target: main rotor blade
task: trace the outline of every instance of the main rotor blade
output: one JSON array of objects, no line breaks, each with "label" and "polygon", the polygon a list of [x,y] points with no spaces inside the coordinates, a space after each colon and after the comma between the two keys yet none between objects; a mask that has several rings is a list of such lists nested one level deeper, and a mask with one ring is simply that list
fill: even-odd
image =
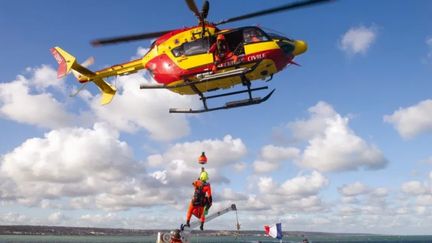
[{"label": "main rotor blade", "polygon": [[111,38],[97,39],[90,42],[94,46],[98,46],[111,44],[115,44],[125,42],[135,41],[140,40],[154,38],[159,37],[171,31],[172,30],[167,30],[169,31],[163,31],[147,33],[132,35],[116,37]]},{"label": "main rotor blade", "polygon": [[195,15],[195,16],[201,20],[201,15],[196,5],[194,0],[185,0],[189,8]]},{"label": "main rotor blade", "polygon": [[305,7],[311,5],[327,2],[332,1],[334,0],[303,0],[305,1],[300,1],[288,4],[273,8],[247,14],[227,19],[223,20],[219,22],[215,23],[215,25],[218,25],[236,21],[247,19],[260,16],[271,14],[288,10],[298,8]]},{"label": "main rotor blade", "polygon": [[207,0],[205,0],[202,7],[201,14],[203,16],[200,16],[204,19],[206,19],[208,15],[210,5],[209,7],[209,1]]}]

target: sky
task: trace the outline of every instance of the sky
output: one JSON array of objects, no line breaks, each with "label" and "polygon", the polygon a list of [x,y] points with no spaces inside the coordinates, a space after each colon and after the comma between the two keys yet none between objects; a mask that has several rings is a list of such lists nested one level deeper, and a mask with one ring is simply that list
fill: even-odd
[{"label": "sky", "polygon": [[[278,73],[270,83],[254,82],[254,86],[267,85],[276,90],[271,99],[259,105],[194,115],[168,114],[169,107],[200,107],[199,99],[194,96],[182,96],[166,90],[139,90],[139,84],[154,82],[146,71],[108,80],[119,89],[112,103],[105,106],[99,106],[100,95],[94,85],[90,84],[74,98],[70,96],[80,87],[72,75],[62,79],[56,79],[57,64],[48,49],[60,45],[82,62],[92,55],[97,62],[88,68],[95,70],[140,57],[148,50],[150,40],[96,48],[88,44],[93,39],[120,35],[173,29],[196,25],[196,20],[183,1],[94,1],[17,1],[2,1],[0,11],[0,27],[3,33],[0,39],[0,225],[44,225],[155,229],[174,229],[185,221],[186,209],[193,192],[191,182],[198,176],[200,169],[197,159],[203,150],[208,158],[207,168],[214,195],[214,211],[236,203],[242,230],[260,230],[265,225],[281,222],[284,230],[394,234],[429,234],[432,226],[432,24],[432,2],[424,0],[408,1],[344,0],[228,24],[222,27],[258,26],[274,30],[294,39],[300,39],[308,42],[309,50],[294,60],[302,66],[290,66]],[[291,1],[235,1],[220,0],[210,2],[209,21],[215,21],[284,4]],[[235,214],[230,213],[207,223],[206,229],[235,230]]]}]

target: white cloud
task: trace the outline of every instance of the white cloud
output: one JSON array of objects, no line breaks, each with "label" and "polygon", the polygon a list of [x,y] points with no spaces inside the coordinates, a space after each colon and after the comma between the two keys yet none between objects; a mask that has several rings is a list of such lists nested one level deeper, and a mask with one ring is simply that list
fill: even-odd
[{"label": "white cloud", "polygon": [[220,197],[218,197],[222,202],[222,200],[226,200],[234,202],[244,201],[247,200],[248,197],[244,194],[243,193],[235,192],[233,189],[229,188],[223,188],[222,193],[221,191]]},{"label": "white cloud", "polygon": [[413,213],[424,216],[427,214],[430,216],[432,216],[430,213],[430,209],[432,209],[432,172],[423,182],[417,180],[409,181],[402,183],[400,189],[403,194],[400,197],[403,203],[400,203],[403,205],[409,210]]},{"label": "white cloud", "polygon": [[361,214],[361,210],[358,208],[352,207],[354,206],[346,205],[342,205],[344,206],[340,206],[339,210],[341,214],[345,216],[350,215],[359,215]]},{"label": "white cloud", "polygon": [[363,167],[367,169],[379,169],[384,167],[387,162],[382,153],[377,147],[368,144],[361,138],[356,135],[348,126],[349,120],[347,117],[343,117],[334,111],[333,107],[324,102],[320,102],[313,107],[309,108],[310,118],[306,120],[302,120],[291,123],[288,126],[296,133],[298,138],[308,139],[308,143],[301,156],[296,163],[300,166],[315,169],[321,171],[336,171],[355,170]]},{"label": "white cloud", "polygon": [[[189,198],[193,190],[191,183],[199,174],[201,166],[196,161],[204,148],[209,159],[206,169],[210,176],[210,182],[214,185],[230,182],[227,178],[221,174],[221,168],[238,162],[246,152],[246,148],[240,139],[235,139],[228,135],[220,140],[206,140],[173,145],[165,154],[149,156],[155,161],[162,160],[154,164],[157,170],[148,173],[144,167],[145,163],[134,159],[132,151],[126,142],[119,140],[119,134],[116,130],[104,123],[97,123],[92,129],[78,128],[66,128],[50,131],[40,138],[31,138],[13,150],[0,158],[0,202],[14,202],[18,204],[54,208],[68,208],[79,209],[98,208],[112,210],[121,210],[137,207],[149,207],[157,205],[172,206],[187,206],[183,202]],[[226,192],[230,194],[230,198],[248,198],[227,188]],[[60,217],[52,216],[48,221],[56,220],[61,221]]]},{"label": "white cloud", "polygon": [[232,138],[229,134],[222,139],[210,139],[199,141],[181,143],[177,143],[168,148],[164,153],[151,155],[147,157],[146,165],[147,164],[156,170],[150,175],[162,184],[167,188],[171,188],[169,191],[176,197],[177,201],[185,200],[190,197],[192,190],[191,182],[199,176],[202,166],[198,162],[198,158],[204,150],[209,162],[204,166],[209,175],[209,182],[213,185],[218,185],[231,182],[228,178],[222,174],[223,168],[235,168],[240,163],[240,169],[244,169],[245,164],[241,161],[246,152],[246,148],[241,139]]},{"label": "white cloud", "polygon": [[80,181],[103,168],[111,168],[128,169],[119,175],[115,175],[121,171],[112,171],[114,174],[104,174],[105,179],[113,179],[117,176],[124,176],[131,169],[126,166],[131,166],[132,156],[131,152],[126,143],[115,140],[119,136],[115,131],[103,124],[96,124],[93,130],[78,128],[69,128],[58,130],[54,130],[46,134],[44,138],[37,138],[29,139],[10,153],[5,155],[1,169],[12,178],[28,181],[46,181],[64,183],[70,183]]},{"label": "white cloud", "polygon": [[257,160],[253,162],[253,167],[255,172],[258,173],[266,173],[274,171],[278,169],[280,164],[263,160]]},{"label": "white cloud", "polygon": [[423,206],[419,206],[415,208],[417,214],[420,215],[425,215],[425,214],[427,210],[427,208]]},{"label": "white cloud", "polygon": [[277,184],[275,183],[271,177],[260,177],[257,184],[260,192],[263,193],[273,192],[277,188]]},{"label": "white cloud", "polygon": [[58,101],[52,94],[47,92],[47,88],[53,88],[59,91],[63,90],[63,80],[57,80],[55,72],[51,67],[43,65],[38,68],[28,69],[31,75],[28,79],[20,74],[15,81],[0,83],[0,115],[8,119],[27,124],[48,128],[58,128],[66,125],[70,125],[74,119],[73,115],[67,113],[65,105]]},{"label": "white cloud", "polygon": [[411,138],[422,133],[432,132],[432,116],[429,115],[432,114],[432,100],[428,99],[420,102],[416,105],[405,108],[400,108],[391,115],[384,116],[384,121],[389,123],[393,125],[400,135],[404,138]]},{"label": "white cloud", "polygon": [[347,53],[351,55],[359,54],[365,54],[372,44],[376,39],[377,33],[377,28],[373,26],[369,27],[359,26],[361,27],[353,27],[348,30],[342,37],[339,43],[340,48]]},{"label": "white cloud", "polygon": [[242,157],[246,155],[247,150],[246,146],[240,138],[234,138],[230,135],[226,135],[221,139],[207,139],[199,141],[180,143],[175,144],[162,154],[153,154],[148,157],[148,162],[154,166],[160,166],[175,160],[181,160],[186,162],[191,165],[200,166],[198,163],[198,158],[201,154],[204,151],[208,159],[206,166],[208,168],[218,168],[227,165],[240,162]]},{"label": "white cloud", "polygon": [[391,215],[395,215],[403,211],[400,207],[395,207],[395,205],[401,206],[394,202],[394,200],[388,201],[389,193],[389,189],[382,187],[375,188],[368,186],[361,182],[358,181],[350,184],[345,184],[337,188],[341,197],[340,204],[334,205],[335,209],[338,213],[342,222],[336,222],[341,224],[341,226],[348,223],[355,227],[367,227],[371,225],[375,227],[380,225],[379,220],[385,220],[387,224],[394,219],[386,219]]},{"label": "white cloud", "polygon": [[402,184],[401,189],[404,193],[412,195],[421,195],[426,193],[427,191],[427,187],[419,181],[410,181]]},{"label": "white cloud", "polygon": [[9,213],[0,214],[0,224],[5,225],[28,225],[36,222],[24,214],[22,214],[11,212],[7,212]]},{"label": "white cloud", "polygon": [[343,187],[338,188],[338,191],[344,196],[356,196],[368,193],[370,192],[370,189],[365,185],[360,182],[356,182],[354,183],[341,186]]},{"label": "white cloud", "polygon": [[296,195],[307,196],[316,195],[320,190],[328,185],[329,181],[323,175],[316,171],[314,171],[309,175],[301,175],[294,178],[286,181],[281,185],[281,189],[284,194],[289,195]]},{"label": "white cloud", "polygon": [[375,189],[372,192],[372,196],[375,197],[384,197],[388,196],[389,192],[388,188],[380,187]]},{"label": "white cloud", "polygon": [[341,202],[345,204],[354,204],[359,203],[359,201],[357,197],[355,196],[344,196],[341,198]]},{"label": "white cloud", "polygon": [[134,159],[130,147],[124,142],[119,140],[119,134],[110,127],[104,124],[95,124],[93,129],[75,128],[67,128],[51,131],[42,138],[35,138],[29,139],[11,152],[4,155],[0,161],[0,175],[3,179],[0,185],[0,196],[2,200],[14,201],[26,205],[37,205],[42,203],[47,204],[45,199],[53,201],[62,199],[72,208],[92,208],[123,209],[140,206],[144,207],[175,202],[168,190],[158,190],[164,185],[146,173],[142,164]]},{"label": "white cloud", "polygon": [[31,85],[35,87],[39,90],[44,90],[50,87],[53,87],[57,89],[62,90],[64,89],[64,79],[59,79],[58,80],[56,71],[50,66],[46,65],[42,65],[41,67],[35,68],[27,68],[27,72],[30,72],[32,75],[29,80],[28,80]]},{"label": "white cloud", "polygon": [[328,120],[338,115],[331,105],[325,102],[321,101],[314,106],[308,108],[309,116],[308,120],[298,120],[294,122],[288,123],[287,127],[292,131],[293,137],[302,141],[306,141],[314,138],[318,134],[325,130],[328,125]]},{"label": "white cloud", "polygon": [[273,161],[280,161],[294,158],[298,156],[299,150],[295,148],[293,148],[287,147],[289,148],[275,146],[273,145],[265,145],[261,150],[261,156],[264,160]]},{"label": "white cloud", "polygon": [[167,141],[179,138],[189,134],[190,130],[186,115],[182,114],[171,114],[167,111],[172,107],[190,107],[194,106],[194,96],[183,96],[167,90],[140,90],[139,85],[145,83],[151,83],[142,73],[119,77],[115,80],[118,90],[116,95],[110,104],[102,106],[99,103],[99,97],[94,97],[90,103],[91,108],[99,120],[108,122],[120,130],[132,133],[142,129],[146,130],[153,139],[158,140]]},{"label": "white cloud", "polygon": [[300,150],[296,148],[290,147],[280,147],[272,145],[266,145],[261,149],[260,156],[259,160],[254,161],[253,166],[255,172],[260,173],[265,173],[273,171],[279,168],[282,161],[296,158],[299,156]]},{"label": "white cloud", "polygon": [[52,224],[57,225],[61,225],[63,221],[67,219],[67,218],[62,212],[58,211],[57,212],[51,213],[48,217],[48,221]]},{"label": "white cloud", "polygon": [[422,206],[432,206],[432,195],[430,194],[426,194],[428,195],[419,195],[417,198],[417,202],[416,200],[417,205]]},{"label": "white cloud", "polygon": [[409,214],[410,210],[409,208],[405,207],[400,207],[402,208],[397,208],[396,211],[397,214],[404,215]]},{"label": "white cloud", "polygon": [[[317,211],[325,209],[321,200],[318,196],[319,192],[329,184],[328,179],[318,172],[314,171],[309,174],[304,175],[300,174],[294,178],[288,179],[281,183],[276,182],[272,177],[259,177],[256,183],[260,194],[253,198],[254,202],[250,202],[251,198],[248,199],[248,210],[259,210],[272,209],[267,213],[272,214],[279,214],[277,213],[286,214],[287,212],[296,210],[303,211]],[[262,205],[255,207],[252,205]]]}]

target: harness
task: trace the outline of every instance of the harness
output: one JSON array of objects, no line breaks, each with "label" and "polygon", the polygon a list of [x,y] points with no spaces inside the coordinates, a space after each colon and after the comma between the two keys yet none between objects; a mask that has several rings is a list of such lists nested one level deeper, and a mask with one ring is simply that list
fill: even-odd
[{"label": "harness", "polygon": [[200,186],[195,188],[195,191],[192,200],[192,204],[195,206],[204,206],[205,202],[205,192],[203,191],[203,187],[202,185]]}]

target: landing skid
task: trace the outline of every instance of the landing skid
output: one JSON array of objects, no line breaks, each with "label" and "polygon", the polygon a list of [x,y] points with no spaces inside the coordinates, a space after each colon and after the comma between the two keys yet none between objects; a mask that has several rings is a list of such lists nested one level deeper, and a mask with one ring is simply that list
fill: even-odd
[{"label": "landing skid", "polygon": [[190,109],[174,108],[170,108],[169,111],[171,113],[202,113],[207,112],[224,109],[230,109],[238,107],[253,105],[259,104],[269,99],[275,90],[274,88],[269,94],[268,94],[262,98],[261,97],[257,97],[240,100],[232,101],[225,103],[225,105],[217,107],[209,108],[207,107],[206,100],[211,98],[215,98],[219,97],[232,95],[240,93],[251,92],[256,90],[267,89],[268,87],[266,86],[264,87],[257,88],[253,89],[249,89],[235,92],[226,93],[218,95],[205,97],[204,96],[200,98],[203,101],[204,107],[203,109],[196,109],[196,110],[189,108]]}]

